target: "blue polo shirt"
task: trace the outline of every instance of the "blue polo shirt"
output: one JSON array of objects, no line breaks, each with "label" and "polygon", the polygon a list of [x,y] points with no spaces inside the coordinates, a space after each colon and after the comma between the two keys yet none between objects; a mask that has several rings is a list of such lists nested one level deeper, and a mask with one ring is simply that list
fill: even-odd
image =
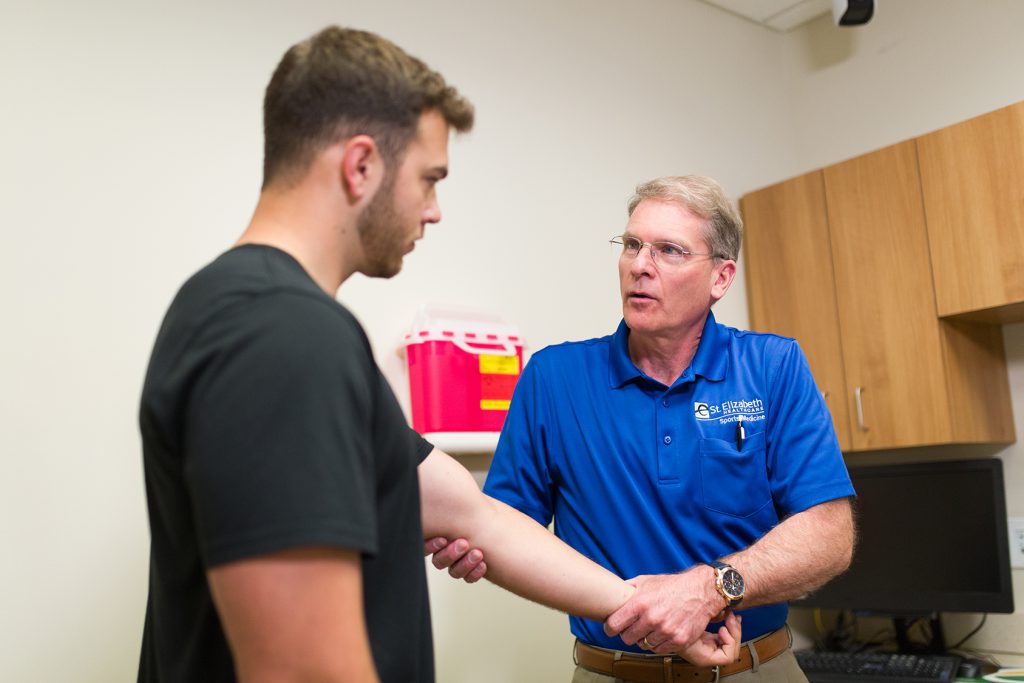
[{"label": "blue polo shirt", "polygon": [[[548,526],[554,516],[555,532],[563,541],[624,579],[643,574],[675,573],[746,548],[790,514],[854,493],[827,410],[800,347],[793,339],[739,330],[718,324],[709,312],[698,349],[689,368],[669,387],[641,372],[628,357],[628,328],[623,321],[612,336],[550,346],[533,355],[518,383],[484,488],[485,492]],[[744,641],[765,634],[785,624],[787,604],[742,609]],[[570,616],[571,631],[584,642],[601,647],[644,652],[605,635],[600,622]],[[742,420],[746,438],[737,449],[737,422]]]}]

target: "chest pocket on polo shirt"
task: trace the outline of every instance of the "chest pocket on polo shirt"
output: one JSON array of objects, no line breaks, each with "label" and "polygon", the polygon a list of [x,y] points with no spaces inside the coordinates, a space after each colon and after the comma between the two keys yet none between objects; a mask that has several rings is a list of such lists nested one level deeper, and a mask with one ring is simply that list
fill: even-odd
[{"label": "chest pocket on polo shirt", "polygon": [[700,440],[700,466],[703,503],[706,508],[724,514],[739,517],[746,517],[756,512],[771,501],[771,493],[766,470],[766,445],[763,431],[750,434],[742,445],[742,450],[737,450],[736,443],[720,439],[704,438]]}]

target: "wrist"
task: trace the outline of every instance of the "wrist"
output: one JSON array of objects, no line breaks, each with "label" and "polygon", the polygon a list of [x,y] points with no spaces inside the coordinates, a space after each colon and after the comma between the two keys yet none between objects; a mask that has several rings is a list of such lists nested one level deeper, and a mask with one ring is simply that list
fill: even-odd
[{"label": "wrist", "polygon": [[700,573],[703,590],[703,601],[709,622],[715,622],[721,620],[725,611],[728,609],[728,603],[724,597],[716,588],[716,573],[713,567],[708,564],[701,564],[697,569]]}]

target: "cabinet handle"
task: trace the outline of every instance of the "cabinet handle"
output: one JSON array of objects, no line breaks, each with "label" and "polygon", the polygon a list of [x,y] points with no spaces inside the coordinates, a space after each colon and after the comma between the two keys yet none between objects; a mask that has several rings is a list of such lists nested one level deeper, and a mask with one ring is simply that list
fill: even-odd
[{"label": "cabinet handle", "polygon": [[830,391],[826,390],[822,392],[820,392],[823,399],[827,404],[829,396]]},{"label": "cabinet handle", "polygon": [[863,431],[868,431],[868,428],[865,426],[862,402],[862,396],[863,388],[859,386],[855,388],[855,397],[858,426]]}]

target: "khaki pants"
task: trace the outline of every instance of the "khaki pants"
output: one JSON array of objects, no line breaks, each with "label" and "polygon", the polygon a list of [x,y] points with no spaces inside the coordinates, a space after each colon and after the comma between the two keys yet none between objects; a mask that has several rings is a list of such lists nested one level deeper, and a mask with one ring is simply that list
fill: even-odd
[{"label": "khaki pants", "polygon": [[[790,648],[785,652],[765,663],[761,663],[758,667],[743,671],[721,679],[723,683],[809,683],[799,666]],[[613,677],[593,672],[577,665],[571,683],[622,683],[622,679],[617,679]]]}]

